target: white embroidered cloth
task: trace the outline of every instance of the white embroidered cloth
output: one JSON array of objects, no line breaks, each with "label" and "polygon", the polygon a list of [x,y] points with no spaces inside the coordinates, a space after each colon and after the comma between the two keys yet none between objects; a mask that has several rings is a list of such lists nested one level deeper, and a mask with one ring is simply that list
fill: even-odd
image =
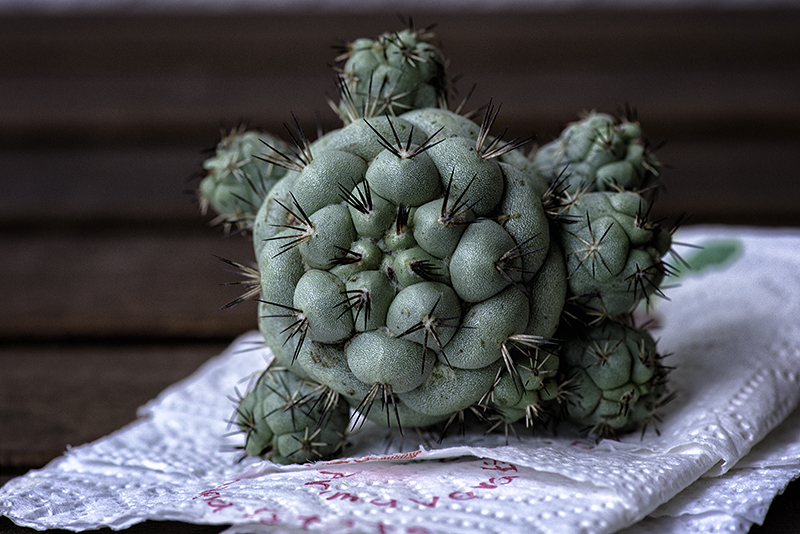
[{"label": "white embroidered cloth", "polygon": [[[232,406],[228,398],[247,375],[263,370],[268,351],[252,350],[258,334],[241,336],[228,350],[142,408],[137,422],[93,443],[73,448],[44,468],[9,481],[0,491],[0,513],[23,526],[81,531],[106,526],[119,530],[145,520],[175,520],[195,523],[233,525],[229,531],[293,532],[430,534],[443,533],[557,533],[744,532],[763,519],[770,502],[800,470],[800,336],[800,231],[705,227],[684,229],[677,240],[699,244],[711,238],[737,236],[745,246],[740,258],[728,267],[683,280],[656,308],[663,319],[659,350],[670,355],[671,384],[678,397],[665,408],[659,433],[635,434],[596,444],[570,435],[509,438],[477,432],[434,443],[407,430],[403,453],[386,455],[386,430],[367,424],[353,436],[347,459],[304,466],[279,466],[250,459],[240,463],[231,447],[241,443],[241,435],[227,435]],[[397,453],[398,439],[388,446]]]}]

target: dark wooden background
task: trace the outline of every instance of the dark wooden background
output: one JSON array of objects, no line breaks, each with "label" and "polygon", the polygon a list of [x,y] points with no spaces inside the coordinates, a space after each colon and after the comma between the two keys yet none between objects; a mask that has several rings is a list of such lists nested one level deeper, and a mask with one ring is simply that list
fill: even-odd
[{"label": "dark wooden background", "polygon": [[[324,99],[335,92],[331,64],[336,42],[403,28],[394,14],[335,15],[244,13],[224,16],[130,15],[52,17],[0,16],[0,484],[60,455],[66,447],[94,440],[134,420],[136,408],[222,350],[237,335],[255,326],[255,308],[248,303],[223,312],[216,309],[237,295],[236,289],[219,285],[236,279],[214,255],[244,262],[252,260],[249,242],[238,236],[225,237],[198,213],[191,176],[201,168],[202,150],[216,144],[220,130],[245,122],[280,134],[293,112],[313,132],[318,114],[328,128],[338,126]],[[414,14],[416,26],[434,24],[462,95],[477,83],[471,105],[503,102],[499,120],[515,135],[535,134],[546,142],[585,108],[615,113],[626,104],[634,105],[651,141],[667,141],[659,152],[667,188],[657,208],[659,217],[691,213],[690,222],[800,227],[800,10],[712,11],[652,11]],[[798,531],[792,511],[799,494],[795,484],[773,507],[765,532]],[[220,528],[149,524],[144,529],[213,532]],[[24,532],[3,517],[0,532]]]}]

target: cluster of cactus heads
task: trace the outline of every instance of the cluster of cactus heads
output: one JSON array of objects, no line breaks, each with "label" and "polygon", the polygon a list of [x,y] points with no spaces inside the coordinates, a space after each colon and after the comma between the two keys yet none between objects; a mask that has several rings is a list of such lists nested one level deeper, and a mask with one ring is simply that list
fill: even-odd
[{"label": "cluster of cactus heads", "polygon": [[245,453],[283,463],[314,461],[339,453],[348,433],[368,419],[398,428],[437,426],[441,430],[472,413],[489,428],[544,425],[567,420],[599,438],[656,424],[658,407],[668,398],[665,367],[651,335],[634,324],[632,312],[643,302],[662,295],[661,282],[671,269],[662,259],[672,247],[671,232],[648,218],[659,179],[659,165],[635,121],[594,113],[569,126],[559,138],[525,155],[526,139],[505,141],[492,131],[500,109],[488,103],[479,122],[447,107],[449,82],[441,52],[428,42],[429,30],[410,29],[372,39],[360,39],[344,47],[339,74],[340,101],[331,104],[345,124],[311,142],[295,119],[288,144],[268,135],[238,129],[223,139],[200,187],[201,198],[219,214],[218,220],[251,234],[258,269],[238,265],[247,277],[248,296],[257,298],[259,327],[276,360],[237,402],[235,424],[246,435]]}]

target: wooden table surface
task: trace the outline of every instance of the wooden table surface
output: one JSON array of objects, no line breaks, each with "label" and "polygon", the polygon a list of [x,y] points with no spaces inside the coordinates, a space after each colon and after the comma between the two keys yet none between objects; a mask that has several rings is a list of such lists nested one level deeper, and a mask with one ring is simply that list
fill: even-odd
[{"label": "wooden table surface", "polygon": [[[257,13],[219,16],[0,16],[0,305],[0,484],[61,455],[67,446],[93,441],[134,420],[138,407],[221,351],[236,335],[255,327],[255,308],[247,303],[223,312],[216,309],[236,296],[236,289],[219,285],[236,278],[213,255],[252,262],[250,243],[239,236],[226,237],[199,215],[190,178],[201,168],[202,150],[217,143],[220,127],[233,127],[241,120],[279,134],[293,113],[312,131],[319,111],[324,125],[337,126],[323,96],[335,92],[330,69],[333,43],[402,28],[393,14],[266,15]],[[503,103],[500,119],[513,135],[537,134],[542,141],[552,137],[583,108],[614,112],[627,103],[634,105],[651,140],[668,142],[657,154],[668,166],[657,216],[674,217],[688,211],[692,223],[800,226],[800,184],[797,160],[800,135],[800,9],[751,11],[642,11],[457,14],[413,14],[418,27],[438,22],[436,30],[463,92],[476,82],[475,108],[492,98]],[[800,493],[797,482],[773,504],[765,526],[752,532],[799,532],[800,522],[794,512]],[[218,532],[222,528],[150,521],[130,532]],[[0,517],[0,534],[30,532]]]}]

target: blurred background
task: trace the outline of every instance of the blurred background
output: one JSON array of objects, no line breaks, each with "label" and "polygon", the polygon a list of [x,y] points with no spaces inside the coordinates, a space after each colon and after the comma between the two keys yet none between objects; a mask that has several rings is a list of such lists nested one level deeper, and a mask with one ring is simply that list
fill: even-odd
[{"label": "blurred background", "polygon": [[476,86],[467,108],[481,107],[491,98],[502,106],[496,127],[509,127],[508,137],[534,135],[544,144],[585,109],[620,114],[626,105],[635,108],[646,133],[666,167],[656,217],[675,219],[687,212],[690,224],[800,226],[800,3],[793,1],[606,0],[460,2],[455,0],[326,2],[310,0],[237,1],[119,0],[0,0],[0,303],[0,483],[61,454],[65,447],[96,439],[134,419],[137,407],[195,368],[257,322],[253,303],[217,311],[240,291],[220,284],[237,280],[214,255],[245,263],[253,261],[250,243],[239,235],[225,237],[200,214],[193,190],[205,153],[225,131],[242,122],[281,135],[294,113],[309,132],[339,126],[324,97],[336,93],[332,66],[336,44],[405,27],[397,12],[419,27],[432,26],[458,80],[456,102]]}]

